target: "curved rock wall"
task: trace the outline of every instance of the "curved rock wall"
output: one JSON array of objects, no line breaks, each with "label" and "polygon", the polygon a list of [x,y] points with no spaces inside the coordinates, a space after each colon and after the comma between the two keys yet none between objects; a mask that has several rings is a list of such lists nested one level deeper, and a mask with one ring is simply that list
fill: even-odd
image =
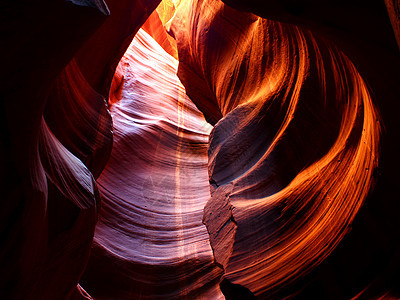
[{"label": "curved rock wall", "polygon": [[0,213],[2,239],[0,257],[1,268],[0,299],[63,299],[73,297],[77,299],[83,297],[83,288],[75,289],[88,261],[100,199],[92,173],[98,177],[108,157],[112,140],[111,121],[105,101],[114,70],[133,36],[158,3],[154,1],[143,3],[139,1],[70,1],[20,1],[1,4],[0,13],[2,37],[0,88],[1,111],[1,162],[0,166],[2,198]]},{"label": "curved rock wall", "polygon": [[210,298],[217,299],[223,297],[218,286],[221,271],[213,262],[213,257],[206,229],[202,223],[203,209],[210,196],[207,177],[207,142],[211,127],[188,98],[176,74],[178,62],[171,56],[144,31],[140,30],[120,62],[115,79],[121,82],[117,91],[119,100],[111,106],[114,130],[114,143],[109,161],[97,182],[102,196],[102,207],[96,228],[92,253],[83,282],[89,293],[97,299],[121,299]]},{"label": "curved rock wall", "polygon": [[189,1],[179,7],[172,23],[172,31],[177,41],[180,64],[178,74],[192,99],[210,122],[215,123],[209,142],[209,177],[212,188],[212,198],[205,207],[205,220],[216,259],[224,268],[222,287],[226,296],[234,298],[240,289],[247,295],[251,293],[258,297],[279,299],[298,293],[299,283],[331,253],[349,230],[356,215],[370,191],[378,161],[380,126],[381,121],[371,99],[371,94],[364,80],[348,57],[332,43],[296,26],[275,22],[232,9],[221,3],[217,4],[210,1]]},{"label": "curved rock wall", "polygon": [[2,36],[0,75],[1,153],[0,254],[0,299],[11,299],[253,299],[312,298],[335,299],[399,298],[400,242],[397,193],[399,124],[398,111],[400,68],[398,48],[394,37],[398,37],[398,3],[394,1],[377,2],[349,1],[308,1],[207,0],[165,1],[153,12],[160,1],[105,0],[22,1],[0,4],[0,29]]}]

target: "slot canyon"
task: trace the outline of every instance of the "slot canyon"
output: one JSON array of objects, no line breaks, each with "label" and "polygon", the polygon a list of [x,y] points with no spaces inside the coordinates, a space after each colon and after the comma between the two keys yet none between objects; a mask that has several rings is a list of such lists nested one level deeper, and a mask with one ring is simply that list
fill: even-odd
[{"label": "slot canyon", "polygon": [[325,0],[19,0],[0,3],[1,56],[0,99],[1,108],[0,299],[97,299],[101,300],[170,299],[400,299],[400,200],[396,188],[400,181],[399,149],[400,132],[400,2],[396,0]]}]

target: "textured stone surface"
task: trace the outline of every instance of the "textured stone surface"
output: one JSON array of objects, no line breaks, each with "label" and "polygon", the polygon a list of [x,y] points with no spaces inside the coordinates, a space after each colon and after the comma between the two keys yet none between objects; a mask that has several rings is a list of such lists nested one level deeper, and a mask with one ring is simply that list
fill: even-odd
[{"label": "textured stone surface", "polygon": [[2,40],[0,55],[0,227],[0,299],[11,299],[229,299],[351,299],[399,298],[400,241],[397,192],[400,179],[398,158],[400,77],[398,1],[234,0],[164,0],[156,10],[159,1],[127,0],[22,0],[0,4],[0,29]]},{"label": "textured stone surface", "polygon": [[[172,31],[177,41],[180,64],[178,74],[195,104],[215,126],[210,136],[209,149],[209,175],[214,191],[205,211],[205,218],[216,260],[224,267],[225,295],[235,298],[234,288],[242,287],[243,297],[251,293],[260,298],[280,298],[295,295],[303,286],[306,276],[314,271],[331,253],[348,232],[375,179],[379,147],[381,120],[371,97],[371,91],[351,60],[333,43],[300,27],[268,20],[249,13],[237,11],[223,4],[209,1],[187,1],[179,7],[172,23]],[[352,297],[357,290],[341,295],[340,284],[333,282],[334,289],[338,288],[339,297]],[[377,193],[376,198],[386,195]],[[393,208],[397,205],[387,201]],[[315,297],[324,297],[324,292]]]},{"label": "textured stone surface", "polygon": [[114,144],[108,163],[98,180],[99,188],[102,195],[102,208],[96,229],[92,254],[83,282],[88,292],[97,299],[131,299],[192,298],[219,299],[222,295],[218,286],[221,269],[215,265],[206,228],[202,223],[203,209],[210,196],[207,172],[207,142],[211,127],[188,98],[176,74],[178,62],[163,49],[150,35],[140,30],[122,59],[114,79],[121,83],[117,91],[119,100],[111,106],[114,129]]},{"label": "textured stone surface", "polygon": [[[2,198],[0,213],[2,239],[0,257],[1,270],[0,279],[0,299],[64,299],[72,296],[78,300],[82,294],[76,287],[88,261],[100,201],[92,173],[98,177],[108,157],[112,140],[111,121],[105,103],[114,70],[133,36],[158,3],[152,2],[128,1],[106,1],[75,1],[78,5],[66,1],[20,1],[1,4],[0,26],[2,34],[1,65],[0,79],[1,123],[0,167]],[[48,123],[42,118],[45,113]],[[107,5],[112,16],[108,16]]]}]

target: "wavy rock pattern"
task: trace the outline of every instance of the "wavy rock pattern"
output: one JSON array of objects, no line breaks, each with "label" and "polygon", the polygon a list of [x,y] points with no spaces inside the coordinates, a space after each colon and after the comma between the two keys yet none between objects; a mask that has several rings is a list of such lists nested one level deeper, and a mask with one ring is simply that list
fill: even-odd
[{"label": "wavy rock pattern", "polygon": [[96,219],[96,202],[98,198],[92,176],[85,166],[56,139],[43,120],[43,113],[53,81],[86,40],[104,21],[105,16],[92,8],[82,8],[63,1],[56,1],[52,3],[19,1],[2,4],[0,20],[4,45],[9,45],[1,50],[0,98],[1,106],[0,183],[2,192],[0,214],[1,249],[0,254],[0,299],[58,299],[65,298],[72,294],[87,262]]},{"label": "wavy rock pattern", "polygon": [[0,28],[2,39],[0,58],[0,245],[0,299],[182,299],[284,299],[388,299],[399,298],[400,241],[397,193],[399,180],[398,141],[400,137],[399,98],[400,62],[395,37],[399,40],[399,1],[233,0],[214,1],[202,0],[164,0],[153,14],[160,0],[75,0],[33,1],[5,1],[0,6]]},{"label": "wavy rock pattern", "polygon": [[[2,241],[0,256],[0,299],[85,299],[83,288],[77,284],[87,264],[96,222],[99,199],[92,173],[98,177],[108,157],[111,143],[111,120],[104,100],[107,95],[115,68],[136,32],[160,1],[106,1],[76,1],[70,2],[59,0],[50,3],[46,1],[20,1],[1,4],[0,23],[4,46],[1,51],[0,93],[1,133],[1,161],[0,166],[2,198],[0,213]],[[107,6],[112,15],[107,18]]]},{"label": "wavy rock pattern", "polygon": [[109,157],[112,145],[112,120],[104,98],[90,86],[80,70],[79,66],[74,59],[73,59],[59,75],[49,96],[49,100],[45,112],[45,118],[51,129],[63,145],[64,145],[82,161],[91,171],[95,178],[99,176],[105,165]]},{"label": "wavy rock pattern", "polygon": [[[209,120],[217,122],[210,136],[209,151],[209,177],[214,189],[212,196],[205,209],[205,218],[216,260],[224,266],[223,285],[231,293],[230,284],[241,285],[258,297],[280,298],[295,293],[294,285],[328,256],[346,233],[371,187],[373,171],[377,164],[380,124],[365,82],[347,57],[333,46],[315,38],[311,33],[290,25],[286,25],[264,19],[251,14],[238,12],[222,4],[212,4],[208,1],[190,1],[178,8],[172,28],[177,41],[180,61],[178,73],[190,96]],[[194,85],[192,78],[198,79]]]},{"label": "wavy rock pattern", "polygon": [[120,63],[115,79],[120,82],[116,98],[120,101],[114,103],[111,109],[114,127],[114,144],[109,162],[98,180],[99,188],[103,199],[102,208],[96,230],[91,258],[84,279],[84,286],[97,299],[149,299],[199,297],[218,299],[222,295],[218,286],[221,270],[215,266],[206,228],[202,223],[203,209],[210,196],[207,177],[207,141],[211,128],[188,98],[176,74],[178,62],[171,56],[145,32],[140,30]]}]

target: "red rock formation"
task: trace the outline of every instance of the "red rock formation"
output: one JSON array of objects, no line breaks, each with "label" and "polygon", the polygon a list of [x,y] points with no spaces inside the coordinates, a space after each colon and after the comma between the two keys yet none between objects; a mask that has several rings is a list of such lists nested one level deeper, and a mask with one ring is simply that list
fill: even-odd
[{"label": "red rock formation", "polygon": [[166,28],[172,19],[175,12],[175,7],[171,0],[167,1],[162,1],[155,11],[152,13],[142,27],[143,31],[144,30],[154,38],[160,46],[162,46],[164,50],[175,58],[178,59],[177,49],[175,40],[172,36],[168,34]]},{"label": "red rock formation", "polygon": [[[104,98],[107,94],[114,70],[133,36],[157,4],[157,0],[144,3],[140,1],[107,1],[107,5],[102,1],[59,1],[54,2],[38,1],[21,1],[1,5],[1,24],[2,36],[0,92],[2,121],[1,170],[1,189],[3,193],[0,216],[2,237],[0,299],[59,299],[68,298],[73,294],[80,299],[82,288],[76,289],[77,283],[86,266],[93,236],[99,200],[92,174],[78,158],[82,159],[97,176],[108,157],[102,154],[107,152],[111,141],[110,120],[107,114]],[[46,108],[50,129],[42,117]],[[64,126],[73,124],[74,128]],[[110,10],[112,15],[106,18]]]},{"label": "red rock formation", "polygon": [[64,69],[58,77],[49,95],[49,100],[45,112],[46,121],[58,139],[88,167],[96,179],[99,176],[107,161],[111,150],[112,142],[112,120],[107,107],[106,101],[88,82],[81,72],[80,68],[74,58]]},{"label": "red rock formation", "polygon": [[[1,150],[0,257],[0,299],[93,299],[180,298],[232,299],[296,297],[300,298],[365,299],[399,297],[400,242],[397,193],[397,184],[400,180],[397,142],[400,138],[398,111],[400,59],[394,36],[399,37],[397,1],[385,1],[389,17],[382,2],[344,1],[233,0],[215,1],[200,0],[166,1],[152,14],[160,0],[83,0],[23,1],[0,4],[0,25],[2,36],[0,75]],[[199,110],[214,127],[210,135],[207,173],[207,140],[210,129]],[[163,29],[169,29],[173,15],[172,38]],[[132,38],[147,19],[145,25],[131,45]],[[185,90],[176,75],[179,54],[179,74]]]},{"label": "red rock formation", "polygon": [[112,99],[119,99],[111,106],[114,128],[114,144],[110,159],[98,181],[100,191],[103,197],[99,221],[96,227],[93,249],[83,282],[89,293],[97,299],[149,299],[199,297],[218,299],[222,296],[218,286],[221,270],[215,266],[206,228],[202,223],[203,209],[210,196],[207,175],[207,149],[208,135],[211,127],[188,98],[176,74],[178,62],[172,57],[144,31],[139,31],[120,63],[114,79],[121,83]]},{"label": "red rock formation", "polygon": [[400,48],[400,18],[399,11],[400,5],[399,7],[399,2],[395,0],[385,0],[385,2],[388,12],[393,28],[396,38],[397,42]]},{"label": "red rock formation", "polygon": [[240,291],[262,298],[280,298],[295,295],[302,286],[300,282],[330,254],[349,230],[356,215],[370,190],[378,160],[380,121],[365,82],[351,61],[333,44],[298,27],[275,22],[208,1],[188,1],[180,6],[172,23],[173,34],[177,40],[180,64],[178,74],[194,102],[211,122],[216,123],[210,137],[209,152],[209,177],[213,187],[212,198],[205,207],[205,219],[216,260],[225,268],[222,287],[227,297],[234,298]]}]

